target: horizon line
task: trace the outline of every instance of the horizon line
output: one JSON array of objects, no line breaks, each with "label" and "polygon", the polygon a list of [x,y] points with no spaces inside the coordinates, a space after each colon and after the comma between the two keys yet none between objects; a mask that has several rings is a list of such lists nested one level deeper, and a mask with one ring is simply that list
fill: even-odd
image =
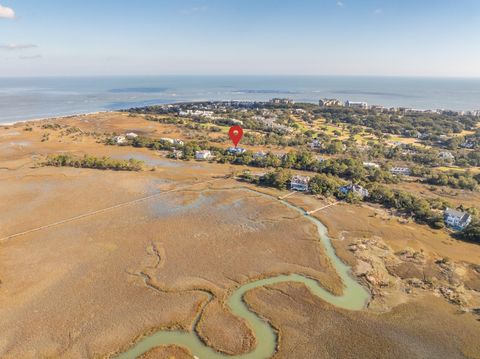
[{"label": "horizon line", "polygon": [[179,73],[177,74],[87,74],[71,74],[49,75],[0,75],[0,78],[9,79],[34,78],[69,78],[116,77],[358,77],[381,78],[413,78],[436,79],[465,79],[480,80],[480,75],[469,76],[451,75],[399,75],[359,74],[231,74],[227,73],[221,74],[191,74]]}]

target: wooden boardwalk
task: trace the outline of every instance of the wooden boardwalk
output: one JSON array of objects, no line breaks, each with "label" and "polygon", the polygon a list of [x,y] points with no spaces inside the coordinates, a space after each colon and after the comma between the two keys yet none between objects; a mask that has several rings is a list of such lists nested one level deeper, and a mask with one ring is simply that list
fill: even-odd
[{"label": "wooden boardwalk", "polygon": [[333,206],[334,206],[339,203],[338,200],[337,202],[327,205],[324,206],[311,211],[308,211],[307,214],[310,215],[317,212]]},{"label": "wooden boardwalk", "polygon": [[112,206],[82,214],[62,220],[42,226],[34,228],[21,232],[9,235],[0,239],[0,243],[1,242],[21,236],[53,227],[58,226],[63,224],[81,219],[116,209],[136,204],[142,202],[170,193],[183,190],[191,187],[196,185],[208,183],[216,181],[222,179],[221,178],[210,180],[201,182],[195,183],[189,185],[176,188],[171,190],[160,192],[133,200],[125,202],[120,203]]},{"label": "wooden boardwalk", "polygon": [[299,192],[296,191],[293,191],[288,194],[284,196],[278,197],[279,200],[282,200],[295,194]]}]

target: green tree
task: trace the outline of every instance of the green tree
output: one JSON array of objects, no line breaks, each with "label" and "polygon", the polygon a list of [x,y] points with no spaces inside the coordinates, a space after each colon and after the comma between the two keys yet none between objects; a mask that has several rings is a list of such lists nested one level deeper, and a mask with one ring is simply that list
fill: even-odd
[{"label": "green tree", "polygon": [[182,150],[183,150],[183,158],[186,159],[191,159],[195,156],[195,152],[198,151],[202,150],[201,149],[199,145],[193,142],[192,142],[185,144]]},{"label": "green tree", "polygon": [[262,177],[261,182],[262,184],[278,188],[279,189],[285,189],[287,188],[289,183],[292,176],[290,171],[283,169],[276,169],[275,171],[271,172],[269,172]]},{"label": "green tree", "polygon": [[334,140],[327,145],[325,151],[329,154],[339,154],[343,152],[343,145],[341,141],[335,140]]},{"label": "green tree", "polygon": [[265,166],[266,167],[272,167],[276,168],[280,166],[282,161],[281,160],[279,157],[271,152],[268,152],[264,160]]},{"label": "green tree", "polygon": [[310,189],[313,194],[317,194],[325,196],[330,196],[338,194],[338,189],[340,185],[334,178],[328,175],[324,174],[319,174],[314,176],[311,180],[309,184]]},{"label": "green tree", "polygon": [[470,223],[468,227],[459,234],[460,238],[464,240],[480,244],[480,220],[476,219]]},{"label": "green tree", "polygon": [[297,154],[294,152],[289,152],[283,157],[282,162],[282,166],[285,168],[294,168],[297,162]]},{"label": "green tree", "polygon": [[297,152],[296,157],[296,167],[297,169],[306,170],[310,170],[313,166],[316,161],[311,152],[309,151],[304,151],[306,150]]}]

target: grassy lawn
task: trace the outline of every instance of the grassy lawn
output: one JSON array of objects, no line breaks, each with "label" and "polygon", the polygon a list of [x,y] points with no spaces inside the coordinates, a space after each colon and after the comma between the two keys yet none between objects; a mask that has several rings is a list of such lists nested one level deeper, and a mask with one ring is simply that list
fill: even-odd
[{"label": "grassy lawn", "polygon": [[412,144],[420,142],[415,138],[409,138],[397,136],[391,135],[390,136],[388,139],[389,142],[398,142],[406,144]]},{"label": "grassy lawn", "polygon": [[476,167],[464,168],[456,166],[443,166],[441,167],[436,167],[435,169],[442,172],[454,171],[463,172],[469,171],[473,173],[480,173],[480,167]]}]

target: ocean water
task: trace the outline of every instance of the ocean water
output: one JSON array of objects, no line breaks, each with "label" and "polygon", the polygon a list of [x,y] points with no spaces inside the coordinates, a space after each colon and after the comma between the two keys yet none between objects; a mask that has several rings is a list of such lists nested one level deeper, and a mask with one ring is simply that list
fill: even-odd
[{"label": "ocean water", "polygon": [[480,79],[414,78],[385,77],[295,76],[152,76],[150,77],[69,77],[33,78],[0,78],[0,123],[9,123],[24,120],[119,109],[140,106],[188,101],[213,100],[266,100],[276,97],[286,97],[305,102],[317,102],[319,98],[332,97],[344,100],[360,101],[392,107],[399,106],[421,109],[480,110]]}]

